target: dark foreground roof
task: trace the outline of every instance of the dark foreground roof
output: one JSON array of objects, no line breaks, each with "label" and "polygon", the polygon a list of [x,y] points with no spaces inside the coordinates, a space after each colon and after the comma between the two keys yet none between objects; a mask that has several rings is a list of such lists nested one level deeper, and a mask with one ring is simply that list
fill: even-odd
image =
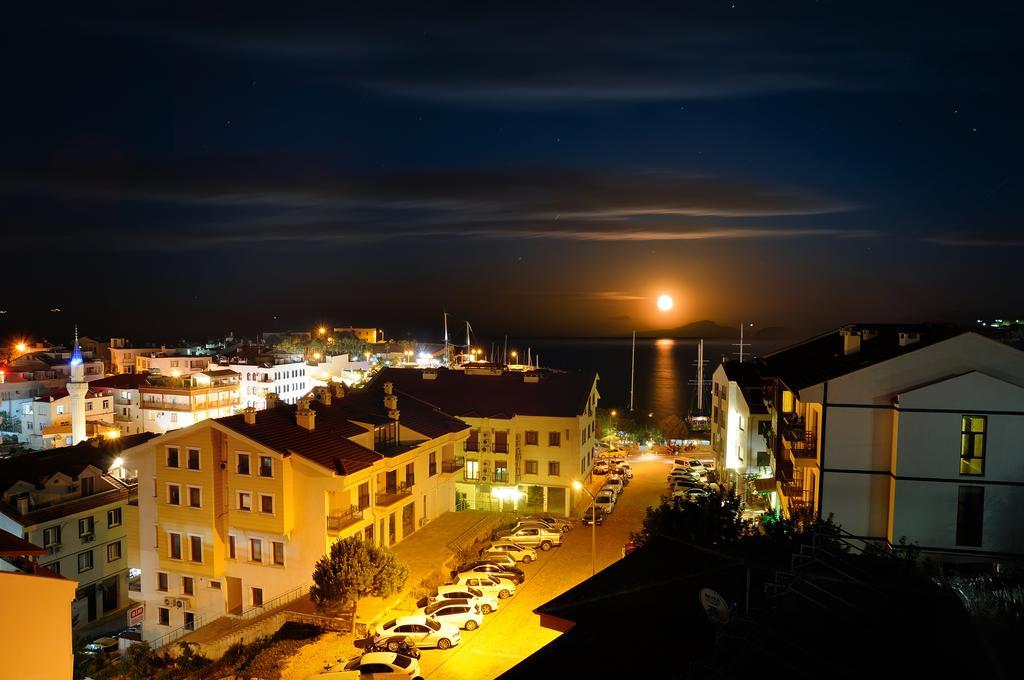
[{"label": "dark foreground roof", "polygon": [[749,412],[753,415],[762,415],[767,414],[767,408],[764,402],[763,395],[764,380],[758,371],[756,366],[751,362],[725,361],[722,365],[727,377],[730,381],[735,382],[744,395]]},{"label": "dark foreground roof", "polygon": [[[415,397],[449,414],[461,417],[481,417],[510,418],[516,415],[571,417],[579,416],[585,411],[590,393],[598,377],[596,373],[567,372],[543,370],[529,372],[503,371],[497,375],[477,373],[471,370],[400,368],[387,368],[380,372],[371,384],[378,386],[390,381],[399,393]],[[424,378],[424,373],[437,375],[432,378]],[[536,377],[536,381],[528,381],[526,376]]]},{"label": "dark foreground roof", "polygon": [[[762,376],[779,378],[792,390],[800,390],[890,359],[907,354],[967,332],[951,325],[921,324],[852,324],[764,356],[756,361],[757,367]],[[844,342],[840,331],[845,329],[869,330],[878,334],[874,337],[862,340],[859,351],[844,356]],[[900,332],[918,333],[919,340],[905,346],[898,345]]]}]

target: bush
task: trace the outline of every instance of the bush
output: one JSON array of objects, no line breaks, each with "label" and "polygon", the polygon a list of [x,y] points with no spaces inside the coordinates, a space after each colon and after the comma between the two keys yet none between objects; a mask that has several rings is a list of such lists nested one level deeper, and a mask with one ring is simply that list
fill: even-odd
[{"label": "bush", "polygon": [[310,590],[311,599],[319,607],[323,608],[355,604],[361,596],[387,597],[403,588],[408,577],[408,568],[397,560],[388,549],[370,544],[355,536],[337,540],[331,547],[330,552],[317,562],[313,575],[314,584]]}]

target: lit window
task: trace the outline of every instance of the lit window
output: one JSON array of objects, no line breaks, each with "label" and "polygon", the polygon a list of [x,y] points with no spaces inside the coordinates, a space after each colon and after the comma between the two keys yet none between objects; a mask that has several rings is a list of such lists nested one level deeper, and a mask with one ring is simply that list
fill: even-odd
[{"label": "lit window", "polygon": [[259,475],[263,477],[273,477],[273,467],[272,458],[269,456],[260,456],[260,462]]},{"label": "lit window", "polygon": [[987,418],[983,416],[962,416],[960,474],[965,475],[984,475],[985,436],[986,432]]},{"label": "lit window", "polygon": [[479,479],[479,462],[475,460],[466,460],[465,477],[468,480],[475,480]]}]

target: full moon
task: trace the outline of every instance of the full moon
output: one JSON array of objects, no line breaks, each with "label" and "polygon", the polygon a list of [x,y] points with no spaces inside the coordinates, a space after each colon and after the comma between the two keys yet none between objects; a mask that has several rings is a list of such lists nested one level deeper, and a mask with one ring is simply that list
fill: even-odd
[{"label": "full moon", "polygon": [[666,294],[661,294],[657,299],[656,304],[659,310],[663,312],[668,312],[673,308],[674,304],[673,298]]}]

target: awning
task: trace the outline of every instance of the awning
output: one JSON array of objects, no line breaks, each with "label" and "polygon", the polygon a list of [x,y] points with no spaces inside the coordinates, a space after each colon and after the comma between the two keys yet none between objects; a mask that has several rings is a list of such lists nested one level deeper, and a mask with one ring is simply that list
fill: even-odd
[{"label": "awning", "polygon": [[775,491],[777,487],[777,480],[773,477],[753,480],[754,490],[757,492],[766,492]]}]

